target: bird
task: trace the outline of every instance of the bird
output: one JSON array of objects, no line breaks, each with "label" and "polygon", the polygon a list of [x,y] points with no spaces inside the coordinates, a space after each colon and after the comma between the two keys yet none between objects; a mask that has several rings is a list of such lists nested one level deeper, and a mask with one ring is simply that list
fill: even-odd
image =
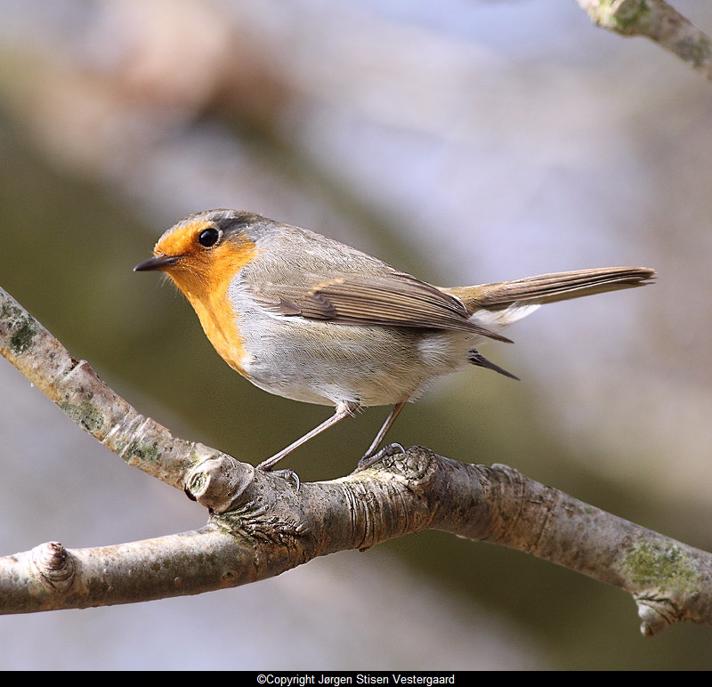
[{"label": "bird", "polygon": [[437,287],[363,252],[315,232],[242,210],[218,209],[193,213],[166,230],[154,246],[153,257],[135,266],[134,271],[164,271],[193,308],[210,343],[229,366],[260,389],[292,400],[334,407],[332,416],[257,466],[267,472],[303,444],[362,409],[388,405],[391,410],[357,466],[367,468],[380,458],[379,447],[407,403],[417,400],[435,379],[473,367],[485,368],[515,380],[516,376],[483,356],[478,347],[487,340],[511,343],[501,332],[502,328],[532,313],[543,304],[651,283],[656,275],[652,268],[631,266],[572,270],[492,283],[454,287]]}]

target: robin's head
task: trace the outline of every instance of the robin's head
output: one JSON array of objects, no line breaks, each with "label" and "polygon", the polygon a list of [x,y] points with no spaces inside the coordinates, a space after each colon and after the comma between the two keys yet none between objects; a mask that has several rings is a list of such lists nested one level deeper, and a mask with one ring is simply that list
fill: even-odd
[{"label": "robin's head", "polygon": [[184,293],[191,298],[204,298],[219,286],[227,283],[238,271],[252,260],[257,250],[255,241],[260,226],[271,221],[252,213],[233,210],[211,210],[190,215],[166,231],[154,246],[154,257],[135,266],[134,271],[158,270],[165,272]]}]

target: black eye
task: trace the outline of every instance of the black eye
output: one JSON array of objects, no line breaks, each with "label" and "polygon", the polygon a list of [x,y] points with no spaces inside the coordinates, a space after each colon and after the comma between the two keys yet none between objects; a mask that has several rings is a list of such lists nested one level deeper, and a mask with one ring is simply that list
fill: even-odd
[{"label": "black eye", "polygon": [[208,248],[213,246],[217,243],[220,238],[221,232],[214,228],[209,228],[204,230],[199,234],[198,238],[198,242],[204,247]]}]

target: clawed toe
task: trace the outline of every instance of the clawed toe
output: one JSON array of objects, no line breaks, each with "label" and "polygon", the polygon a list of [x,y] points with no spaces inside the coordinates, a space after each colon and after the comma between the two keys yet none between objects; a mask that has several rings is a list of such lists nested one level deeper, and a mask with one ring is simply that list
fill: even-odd
[{"label": "clawed toe", "polygon": [[263,471],[284,479],[294,485],[295,491],[300,491],[301,481],[297,473],[290,469],[271,470],[269,466],[264,467],[258,464],[257,468]]},{"label": "clawed toe", "polygon": [[357,464],[357,470],[361,470],[366,469],[385,458],[398,454],[402,454],[406,452],[406,450],[400,443],[391,443],[376,453],[371,455],[366,454]]}]

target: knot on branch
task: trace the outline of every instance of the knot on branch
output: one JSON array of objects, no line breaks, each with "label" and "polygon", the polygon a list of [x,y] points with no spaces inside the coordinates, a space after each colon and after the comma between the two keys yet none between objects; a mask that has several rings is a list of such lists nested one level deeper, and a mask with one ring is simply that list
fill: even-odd
[{"label": "knot on branch", "polygon": [[35,547],[31,553],[32,563],[39,574],[39,578],[43,584],[53,590],[63,592],[68,590],[72,585],[76,571],[76,566],[74,558],[70,552],[59,542],[48,542]]},{"label": "knot on branch", "polygon": [[641,590],[634,594],[641,620],[641,632],[646,636],[653,636],[668,626],[687,618],[692,619],[690,611],[694,606],[694,599],[702,581],[694,562],[679,545],[673,543],[643,540],[633,543],[623,561],[623,571],[633,584]]},{"label": "knot on branch", "polygon": [[641,621],[640,629],[642,634],[647,637],[652,637],[671,625],[684,619],[684,615],[681,611],[679,605],[668,595],[662,592],[648,592],[634,595],[638,610],[638,614]]},{"label": "knot on branch", "polygon": [[184,484],[184,489],[187,496],[215,513],[222,513],[232,509],[236,504],[247,488],[255,480],[255,469],[252,465],[238,461],[230,456],[222,453],[217,453],[209,458],[202,460],[187,473]]}]

